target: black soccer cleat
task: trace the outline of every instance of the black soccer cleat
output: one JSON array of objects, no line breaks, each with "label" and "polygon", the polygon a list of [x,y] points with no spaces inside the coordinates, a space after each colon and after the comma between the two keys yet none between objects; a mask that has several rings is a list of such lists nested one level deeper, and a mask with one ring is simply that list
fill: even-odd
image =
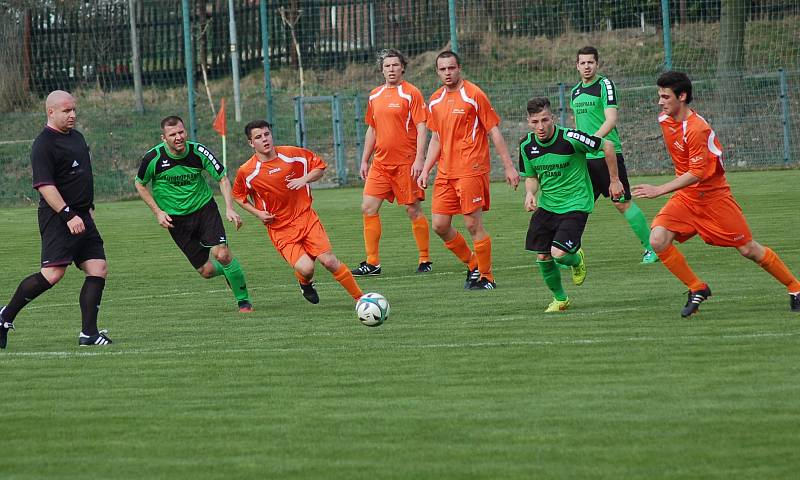
[{"label": "black soccer cleat", "polygon": [[695,291],[689,291],[687,302],[681,312],[681,316],[684,318],[688,317],[696,313],[699,309],[700,304],[707,300],[712,294],[709,286],[705,285],[703,289]]},{"label": "black soccer cleat", "polygon": [[81,332],[79,336],[79,346],[89,346],[100,345],[98,346],[107,345],[113,343],[111,339],[106,336],[108,330],[101,330],[95,335],[87,336]]},{"label": "black soccer cleat", "polygon": [[374,265],[367,263],[365,260],[364,262],[360,262],[360,266],[356,268],[351,270],[352,275],[357,276],[370,276],[379,275],[381,272],[381,264]]},{"label": "black soccer cleat", "polygon": [[8,333],[10,330],[14,330],[15,328],[13,323],[4,321],[2,317],[2,312],[5,310],[6,306],[3,306],[0,310],[0,349],[5,349],[7,345]]},{"label": "black soccer cleat", "polygon": [[790,311],[800,313],[800,293],[796,293],[798,294],[789,294],[790,300]]},{"label": "black soccer cleat", "polygon": [[427,273],[432,271],[432,262],[428,261],[426,262],[421,262],[418,266],[416,272],[417,273]]},{"label": "black soccer cleat", "polygon": [[252,303],[248,300],[242,300],[237,303],[239,304],[238,305],[239,313],[250,313],[254,311],[254,309]]},{"label": "black soccer cleat", "polygon": [[472,285],[479,281],[481,279],[479,270],[476,267],[475,269],[467,271],[466,277],[464,285],[464,289],[467,290],[471,289]]},{"label": "black soccer cleat", "polygon": [[300,284],[301,289],[303,297],[309,302],[313,304],[318,304],[320,300],[318,293],[315,288],[315,286],[313,282],[305,285],[304,284]]},{"label": "black soccer cleat", "polygon": [[491,290],[496,289],[496,283],[491,281],[484,277],[482,277],[477,281],[472,283],[469,290]]}]

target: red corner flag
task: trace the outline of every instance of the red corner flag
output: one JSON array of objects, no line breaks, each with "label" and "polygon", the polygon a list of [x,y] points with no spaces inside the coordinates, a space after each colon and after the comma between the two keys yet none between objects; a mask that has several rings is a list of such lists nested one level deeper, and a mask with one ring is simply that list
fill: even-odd
[{"label": "red corner flag", "polygon": [[225,105],[225,101],[222,97],[220,108],[214,120],[213,125],[213,129],[217,132],[222,136],[226,136],[226,124]]}]

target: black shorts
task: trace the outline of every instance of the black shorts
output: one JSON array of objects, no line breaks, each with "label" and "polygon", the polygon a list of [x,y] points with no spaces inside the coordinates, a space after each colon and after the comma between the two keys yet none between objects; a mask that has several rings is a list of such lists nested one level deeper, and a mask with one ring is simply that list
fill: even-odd
[{"label": "black shorts", "polygon": [[190,214],[184,215],[169,215],[172,220],[173,228],[168,229],[175,243],[184,254],[195,269],[202,267],[208,260],[211,247],[227,243],[223,222],[216,203],[213,198],[198,210]]},{"label": "black shorts", "polygon": [[[593,188],[595,202],[600,196],[609,197],[610,179],[610,175],[605,160],[601,159],[587,159],[589,173]],[[626,201],[631,200],[632,196],[623,155],[620,153],[617,154],[618,174],[624,189],[624,197]]]},{"label": "black shorts", "polygon": [[575,253],[581,246],[581,237],[588,219],[588,212],[573,211],[561,214],[555,213],[539,208],[531,217],[525,245],[526,249],[534,252],[550,254],[552,245],[569,253]]},{"label": "black shorts", "polygon": [[85,223],[85,230],[82,234],[74,235],[70,232],[65,221],[49,207],[38,209],[38,215],[39,229],[42,242],[41,247],[41,267],[66,266],[74,262],[77,267],[87,260],[100,259],[105,260],[104,243],[93,220],[88,212],[77,213]]}]

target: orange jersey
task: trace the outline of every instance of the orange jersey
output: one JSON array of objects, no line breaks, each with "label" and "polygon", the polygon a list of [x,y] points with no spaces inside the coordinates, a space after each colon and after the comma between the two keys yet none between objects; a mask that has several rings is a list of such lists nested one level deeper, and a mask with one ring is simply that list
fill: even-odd
[{"label": "orange jersey", "polygon": [[438,134],[441,148],[438,164],[438,175],[442,178],[461,178],[486,174],[490,172],[490,161],[488,132],[500,123],[500,119],[483,91],[471,82],[465,81],[457,91],[448,92],[444,86],[437,90],[430,98],[429,105],[428,128]]},{"label": "orange jersey", "polygon": [[396,86],[383,85],[372,90],[370,94],[364,122],[375,130],[376,140],[374,155],[374,162],[386,165],[395,165],[412,164],[416,158],[417,133],[416,125],[427,120],[427,112],[422,94],[414,85],[404,81]]},{"label": "orange jersey", "polygon": [[315,169],[324,169],[328,165],[311,150],[290,146],[275,146],[278,157],[266,162],[259,161],[255,154],[238,169],[232,192],[233,197],[241,201],[249,200],[258,209],[270,212],[276,219],[266,227],[272,231],[291,225],[300,217],[317,215],[311,208],[312,198],[310,186],[296,190],[291,190],[286,186],[289,180],[300,177]]},{"label": "orange jersey", "polygon": [[666,147],[672,159],[675,169],[676,177],[688,172],[701,179],[698,183],[678,190],[675,195],[681,195],[692,201],[706,201],[730,194],[730,188],[724,174],[722,147],[715,133],[705,119],[691,109],[685,122],[678,122],[668,115],[663,114],[658,116]]}]

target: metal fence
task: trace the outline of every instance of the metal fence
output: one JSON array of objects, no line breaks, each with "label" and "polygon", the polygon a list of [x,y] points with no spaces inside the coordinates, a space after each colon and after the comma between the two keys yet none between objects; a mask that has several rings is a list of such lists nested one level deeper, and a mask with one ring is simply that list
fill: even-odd
[{"label": "metal fence", "polygon": [[[330,184],[354,184],[363,132],[361,103],[369,89],[383,82],[374,62],[376,52],[387,47],[399,48],[411,57],[406,77],[428,95],[438,86],[432,58],[441,50],[454,47],[462,57],[466,77],[483,87],[503,119],[502,129],[511,147],[526,130],[523,108],[528,97],[547,94],[561,108],[562,123],[573,125],[564,95],[576,83],[575,52],[584,45],[595,45],[601,53],[601,72],[614,80],[621,98],[620,129],[628,167],[635,173],[664,172],[670,170],[656,121],[654,79],[667,68],[687,71],[696,83],[695,107],[711,120],[726,150],[728,168],[750,169],[796,167],[800,158],[800,104],[791,91],[800,87],[800,2],[789,0],[567,0],[560,2],[535,0],[58,0],[0,2],[0,108],[6,121],[0,135],[0,198],[22,201],[32,196],[28,159],[31,141],[44,122],[42,96],[56,88],[72,90],[79,99],[79,128],[85,133],[97,160],[97,191],[103,198],[133,195],[132,180],[140,155],[159,140],[158,121],[165,115],[178,114],[186,118],[198,140],[218,151],[221,142],[210,126],[221,97],[228,98],[230,124],[229,158],[233,168],[251,155],[240,129],[247,120],[267,117],[275,123],[279,142],[305,144],[336,163],[324,180]],[[141,72],[141,88],[136,89],[136,71]]]}]

